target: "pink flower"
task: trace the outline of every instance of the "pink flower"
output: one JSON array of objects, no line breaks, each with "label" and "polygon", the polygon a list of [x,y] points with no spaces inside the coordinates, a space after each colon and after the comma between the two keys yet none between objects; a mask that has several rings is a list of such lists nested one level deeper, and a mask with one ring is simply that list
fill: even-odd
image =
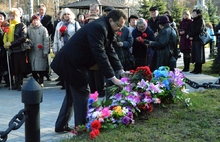
[{"label": "pink flower", "polygon": [[111,115],[110,112],[109,108],[107,107],[105,107],[102,111],[102,113],[104,117],[105,118],[109,117]]},{"label": "pink flower", "polygon": [[96,101],[98,100],[98,92],[96,90],[94,94],[90,94],[90,98],[93,98],[95,102]]}]

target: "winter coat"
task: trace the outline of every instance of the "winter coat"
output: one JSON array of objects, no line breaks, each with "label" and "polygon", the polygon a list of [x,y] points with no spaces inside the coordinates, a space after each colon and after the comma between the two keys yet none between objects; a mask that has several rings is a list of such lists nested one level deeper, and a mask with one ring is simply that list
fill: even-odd
[{"label": "winter coat", "polygon": [[[50,45],[49,42],[49,37],[47,29],[42,25],[40,24],[39,26],[35,27],[31,24],[28,28],[27,33],[28,31],[28,36],[33,43],[34,45],[34,47],[29,50],[28,53],[29,57],[29,61],[31,64],[32,71],[45,71],[47,66],[47,57],[49,50]],[[39,45],[41,45],[44,47],[42,48],[38,48]]]},{"label": "winter coat", "polygon": [[[144,66],[147,65],[146,62],[146,55],[148,51],[147,47],[145,43],[142,43],[136,40],[137,37],[141,37],[146,40],[154,41],[155,40],[154,35],[154,34],[151,28],[147,27],[145,31],[142,33],[143,32],[138,31],[138,29],[133,30],[132,35],[133,39],[134,39],[132,47],[133,47],[132,53],[134,56],[136,60],[136,67],[140,66]],[[147,37],[145,38],[142,36],[143,34],[144,33],[147,34]]]},{"label": "winter coat", "polygon": [[42,19],[41,22],[43,26],[47,29],[49,36],[54,34],[52,33],[54,32],[53,30],[52,17],[50,15],[45,14]]},{"label": "winter coat", "polygon": [[148,26],[152,29],[154,33],[157,32],[161,31],[160,30],[158,22],[159,20],[159,16],[157,16],[157,17],[154,21],[153,18],[148,19]]},{"label": "winter coat", "polygon": [[11,48],[11,53],[25,52],[23,50],[22,52],[21,45],[23,43],[24,43],[27,36],[27,28],[25,24],[23,23],[19,23],[15,25],[14,35],[14,39],[11,43],[10,50]]},{"label": "winter coat", "polygon": [[103,16],[96,20],[83,26],[79,31],[75,33],[58,53],[53,60],[51,64],[51,68],[68,84],[76,88],[82,87],[88,84],[89,79],[88,74],[88,69],[97,63],[98,67],[106,78],[111,78],[116,74],[113,72],[123,69],[123,68],[114,49],[110,44],[112,43],[114,34],[108,19]]},{"label": "winter coat", "polygon": [[171,56],[171,53],[177,60],[178,55],[176,46],[177,44],[177,37],[176,32],[172,27],[167,24],[159,33],[155,40],[151,42],[149,47],[156,51],[155,52],[152,63],[150,66],[151,70],[153,71],[161,66],[169,66],[169,60]]},{"label": "winter coat", "polygon": [[199,17],[194,18],[192,24],[191,22],[190,28],[188,33],[189,37],[192,37],[193,38],[192,43],[192,63],[205,63],[205,56],[204,45],[201,44],[201,41],[199,37],[200,33],[204,30],[205,26],[204,21],[201,16],[197,16]]},{"label": "winter coat", "polygon": [[190,25],[192,22],[192,20],[190,19],[183,19],[180,23],[180,25],[178,31],[180,32],[181,30],[185,31],[185,34],[179,34],[180,36],[180,51],[182,52],[186,51],[190,51],[191,53],[191,42],[190,40],[186,38],[186,36],[188,33],[190,26]]},{"label": "winter coat", "polygon": [[[62,36],[61,38],[60,28],[65,24],[63,23],[65,22],[61,21],[57,24],[54,37],[53,50],[53,52],[58,52],[64,45],[64,40]],[[78,22],[77,21],[73,21],[69,23],[67,27],[68,40],[69,39],[76,33],[76,30],[77,32],[80,28],[80,26]]]},{"label": "winter coat", "polygon": [[118,46],[116,42],[114,42],[113,41],[113,46],[123,66],[125,70],[129,70],[131,69],[130,66],[129,58],[128,60],[130,54],[127,52],[130,52],[130,49],[133,43],[133,38],[129,30],[125,25],[121,30],[122,34],[119,38],[118,36],[118,40],[117,42],[122,42],[123,44],[123,46],[122,47]]}]

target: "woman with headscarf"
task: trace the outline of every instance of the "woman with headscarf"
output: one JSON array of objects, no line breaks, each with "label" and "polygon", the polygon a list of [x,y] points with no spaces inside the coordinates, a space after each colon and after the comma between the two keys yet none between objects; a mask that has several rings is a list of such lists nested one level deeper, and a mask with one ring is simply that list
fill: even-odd
[{"label": "woman with headscarf", "polygon": [[194,9],[192,14],[193,20],[193,21],[190,26],[189,33],[188,31],[187,38],[191,40],[192,40],[192,63],[196,63],[194,65],[194,70],[189,73],[200,74],[202,71],[202,64],[205,63],[205,59],[204,44],[203,46],[199,37],[200,33],[204,31],[205,27],[204,20],[202,18],[202,11],[199,9]]},{"label": "woman with headscarf", "polygon": [[40,17],[37,15],[33,15],[31,19],[32,21],[32,22],[28,28],[27,31],[29,39],[32,41],[34,46],[30,50],[28,53],[32,71],[33,78],[39,83],[41,87],[44,87],[43,82],[44,73],[46,70],[47,62],[47,58],[49,51],[49,37],[47,29],[42,25],[40,21]]},{"label": "woman with headscarf", "polygon": [[23,51],[21,45],[23,42],[24,44],[27,34],[27,29],[25,24],[21,22],[20,21],[20,11],[16,8],[12,8],[9,12],[9,19],[10,21],[9,32],[4,35],[4,39],[3,40],[5,49],[10,50],[11,62],[11,70],[12,74],[15,76],[15,82],[12,88],[12,90],[16,90],[21,91],[22,86],[23,82],[23,75],[25,74],[27,65],[26,64],[26,51]]}]

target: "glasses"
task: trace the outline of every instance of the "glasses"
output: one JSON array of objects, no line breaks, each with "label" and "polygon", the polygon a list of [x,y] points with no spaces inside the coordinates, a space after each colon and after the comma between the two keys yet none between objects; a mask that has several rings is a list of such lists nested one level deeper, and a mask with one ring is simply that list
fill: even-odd
[{"label": "glasses", "polygon": [[71,15],[69,13],[65,13],[64,15]]},{"label": "glasses", "polygon": [[115,22],[118,28],[120,29],[124,26],[122,25],[121,25],[116,22]]}]

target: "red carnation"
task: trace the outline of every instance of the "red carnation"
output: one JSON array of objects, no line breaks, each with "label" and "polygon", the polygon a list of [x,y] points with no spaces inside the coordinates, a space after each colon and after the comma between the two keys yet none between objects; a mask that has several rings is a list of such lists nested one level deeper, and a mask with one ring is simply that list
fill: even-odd
[{"label": "red carnation", "polygon": [[94,120],[90,125],[90,126],[92,130],[96,129],[100,129],[101,128],[101,124],[98,120]]},{"label": "red carnation", "polygon": [[43,45],[39,44],[38,43],[38,48],[41,49],[43,48]]},{"label": "red carnation", "polygon": [[147,36],[146,32],[145,34],[144,32],[142,35],[143,38],[146,38]]},{"label": "red carnation", "polygon": [[91,131],[90,134],[90,139],[92,140],[93,139],[97,136],[95,132],[93,131]]},{"label": "red carnation", "polygon": [[93,130],[97,137],[100,133],[100,131],[98,129],[95,129]]},{"label": "red carnation", "polygon": [[123,35],[122,34],[122,32],[118,31],[117,34],[119,36]]},{"label": "red carnation", "polygon": [[61,34],[64,34],[66,32],[67,28],[66,26],[62,26],[59,30]]},{"label": "red carnation", "polygon": [[143,43],[144,41],[142,37],[140,36],[139,35],[138,40],[139,42]]}]

